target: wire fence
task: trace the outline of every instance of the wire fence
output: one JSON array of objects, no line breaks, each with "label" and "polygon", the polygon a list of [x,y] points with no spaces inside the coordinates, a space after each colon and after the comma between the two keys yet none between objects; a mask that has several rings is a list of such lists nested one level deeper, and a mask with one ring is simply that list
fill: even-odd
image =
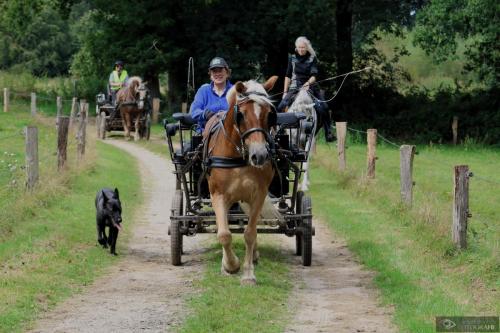
[{"label": "wire fence", "polygon": [[[430,162],[445,168],[450,168],[454,166],[444,162],[434,158],[428,155],[424,155],[417,151],[415,154],[419,156],[419,159],[425,159]],[[496,186],[500,185],[500,181],[495,180],[487,177],[479,176],[474,172],[473,177],[474,178],[480,181],[488,183]],[[377,132],[377,137],[396,149],[400,149],[401,145],[394,142],[386,138]],[[367,135],[369,132],[350,127],[346,127],[350,132],[358,134],[363,134]]]}]

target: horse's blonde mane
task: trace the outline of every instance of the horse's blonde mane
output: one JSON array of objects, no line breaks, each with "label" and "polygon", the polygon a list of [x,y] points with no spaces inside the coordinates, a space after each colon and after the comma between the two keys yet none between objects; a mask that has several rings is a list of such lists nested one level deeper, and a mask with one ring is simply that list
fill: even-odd
[{"label": "horse's blonde mane", "polygon": [[[273,105],[271,100],[270,100],[266,91],[262,85],[254,80],[250,80],[243,83],[246,88],[245,95],[237,95],[237,102],[244,101],[242,100],[249,99],[261,105]],[[235,89],[236,89],[236,85],[234,85],[230,90],[227,95],[227,99],[228,103],[229,103],[233,96],[233,95],[237,93]]]},{"label": "horse's blonde mane", "polygon": [[139,85],[142,83],[142,79],[140,77],[136,76],[133,76],[128,79],[128,84],[131,85],[133,81],[137,81],[138,85]]}]

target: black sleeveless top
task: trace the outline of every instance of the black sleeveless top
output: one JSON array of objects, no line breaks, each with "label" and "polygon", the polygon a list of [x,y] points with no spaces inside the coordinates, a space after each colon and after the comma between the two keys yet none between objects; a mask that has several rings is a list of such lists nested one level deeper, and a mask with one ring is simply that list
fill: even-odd
[{"label": "black sleeveless top", "polygon": [[295,53],[289,57],[288,65],[286,75],[292,81],[290,87],[299,87],[303,85],[311,76],[317,76],[318,72],[317,63],[317,58],[311,55],[307,52],[304,56],[300,56],[299,54]]}]

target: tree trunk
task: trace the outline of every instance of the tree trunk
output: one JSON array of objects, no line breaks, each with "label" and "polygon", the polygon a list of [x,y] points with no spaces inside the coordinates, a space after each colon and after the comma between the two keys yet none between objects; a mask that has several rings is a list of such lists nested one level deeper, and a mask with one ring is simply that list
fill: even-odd
[{"label": "tree trunk", "polygon": [[145,81],[147,81],[147,86],[149,90],[151,98],[160,98],[160,89],[159,78],[158,74],[146,74],[145,77]]},{"label": "tree trunk", "polygon": [[[353,5],[351,0],[337,0],[336,17],[337,46],[336,48],[337,74],[343,74],[352,71],[353,63],[352,36]],[[346,106],[352,95],[352,86],[350,83],[350,77],[344,83],[341,91],[335,101],[334,115],[337,115],[335,121],[345,121],[347,113]],[[336,80],[337,90],[340,89],[343,77]]]}]

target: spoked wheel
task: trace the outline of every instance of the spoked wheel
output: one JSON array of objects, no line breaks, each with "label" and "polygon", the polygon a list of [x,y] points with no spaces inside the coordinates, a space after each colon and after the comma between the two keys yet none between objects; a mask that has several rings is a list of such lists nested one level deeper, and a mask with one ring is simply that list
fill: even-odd
[{"label": "spoked wheel", "polygon": [[[296,198],[296,213],[301,215],[302,211],[302,201],[304,196],[304,192],[302,191],[297,191]],[[296,245],[296,250],[295,255],[299,256],[302,255],[302,236],[300,232],[295,235]]]},{"label": "spoked wheel", "polygon": [[[182,240],[183,235],[181,234],[180,227],[181,225],[179,220],[171,220],[170,232],[171,240],[171,261],[173,265],[177,266],[181,265],[182,245]],[[171,212],[172,216],[176,216],[177,217],[183,215],[183,196],[181,190],[176,190],[174,196],[172,203]]]},{"label": "spoked wheel", "polygon": [[[302,258],[302,262],[303,266],[310,266],[312,257],[312,217],[303,218],[301,226],[301,237],[302,253],[301,251]],[[302,203],[302,214],[312,214],[312,202],[310,196],[303,196]]]}]

